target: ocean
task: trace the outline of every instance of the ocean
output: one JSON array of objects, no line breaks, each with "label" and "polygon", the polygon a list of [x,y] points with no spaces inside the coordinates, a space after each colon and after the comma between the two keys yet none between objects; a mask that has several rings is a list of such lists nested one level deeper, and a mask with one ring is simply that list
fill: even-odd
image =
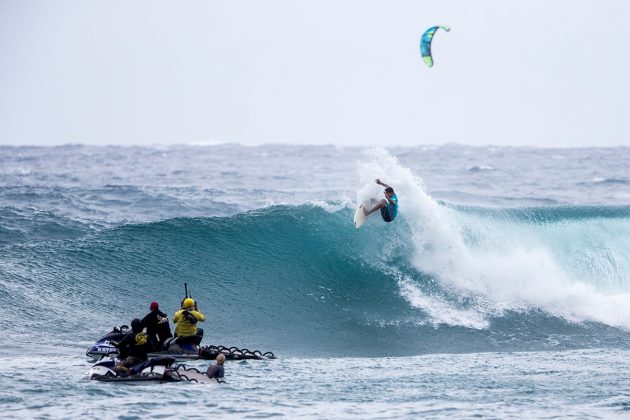
[{"label": "ocean", "polygon": [[[630,179],[627,172],[630,148],[549,149],[513,147],[473,147],[457,145],[375,148],[281,145],[194,144],[138,147],[68,145],[56,147],[0,147],[0,358],[1,416],[29,418],[266,417],[365,418],[628,418],[630,412]],[[206,317],[203,346],[212,344],[274,352],[277,360],[226,361],[226,385],[184,383],[127,385],[86,380],[91,364],[84,352],[94,341],[114,327],[145,315],[154,299],[166,313],[173,314],[184,296],[184,283]],[[400,204],[398,218],[385,224],[376,212],[359,230],[351,222],[356,204],[383,194],[376,177],[395,188]],[[189,365],[204,369],[209,361],[191,361]]]}]

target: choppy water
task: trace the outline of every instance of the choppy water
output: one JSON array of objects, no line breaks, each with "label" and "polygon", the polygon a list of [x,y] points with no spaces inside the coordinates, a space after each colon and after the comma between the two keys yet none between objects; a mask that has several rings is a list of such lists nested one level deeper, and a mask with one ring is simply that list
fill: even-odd
[{"label": "choppy water", "polygon": [[[0,401],[13,416],[126,416],[195,415],[353,417],[547,417],[623,417],[630,404],[627,365],[630,338],[630,178],[625,178],[629,148],[585,149],[474,148],[459,146],[366,150],[333,147],[216,145],[159,147],[0,147],[0,324],[6,339],[0,342],[4,362],[12,368],[0,374],[0,385],[9,391]],[[224,344],[276,352],[278,361],[228,363],[226,387],[180,384],[123,387],[81,380],[89,365],[83,353],[89,344],[112,327],[144,315],[153,299],[170,314],[178,307],[185,281],[208,318],[204,344]],[[350,221],[357,202],[382,193],[372,180],[378,176],[395,187],[401,203],[397,222],[387,225],[374,216],[358,231]]]}]

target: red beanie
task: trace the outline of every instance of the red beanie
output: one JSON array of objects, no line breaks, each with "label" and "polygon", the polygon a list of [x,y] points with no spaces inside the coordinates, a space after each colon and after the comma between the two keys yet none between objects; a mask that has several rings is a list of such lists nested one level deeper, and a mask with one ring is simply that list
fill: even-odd
[{"label": "red beanie", "polygon": [[154,310],[159,308],[157,307],[159,307],[157,302],[156,301],[152,301],[154,302],[151,302],[150,306],[150,310]]}]

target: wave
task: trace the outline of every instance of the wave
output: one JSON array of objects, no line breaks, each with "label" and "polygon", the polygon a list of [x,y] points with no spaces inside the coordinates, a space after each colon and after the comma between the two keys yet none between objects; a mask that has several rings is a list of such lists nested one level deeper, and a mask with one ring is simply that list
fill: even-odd
[{"label": "wave", "polygon": [[[357,192],[356,202],[383,194],[372,180],[376,175],[395,187],[401,205],[397,222],[385,224],[375,215],[358,231],[352,226],[352,209],[340,202],[274,206],[225,217],[191,217],[99,228],[77,224],[53,241],[14,239],[4,243],[1,270],[0,316],[9,320],[17,300],[26,315],[34,316],[28,326],[54,342],[77,338],[88,341],[113,325],[144,315],[151,300],[158,300],[162,309],[172,313],[180,302],[185,282],[207,316],[205,342],[271,350],[286,355],[378,356],[460,351],[531,350],[586,347],[594,345],[629,345],[630,318],[630,261],[626,251],[630,245],[630,207],[583,206],[499,209],[441,204],[427,193],[420,179],[382,150],[372,150],[358,170],[364,187]],[[4,210],[0,218],[16,220],[18,210]],[[52,226],[70,223],[47,213]],[[45,307],[47,317],[36,316]]]},{"label": "wave", "polygon": [[490,165],[474,165],[467,167],[467,171],[470,172],[478,172],[489,171],[493,171],[496,169],[492,166]]},{"label": "wave", "polygon": [[595,185],[617,185],[615,184],[621,185],[625,185],[630,184],[630,180],[623,178],[609,178],[595,177],[591,181],[583,182],[579,182],[575,185],[588,185],[586,186]]},{"label": "wave", "polygon": [[0,208],[0,246],[4,246],[23,243],[33,243],[45,241],[50,241],[65,240],[80,237],[91,231],[89,226],[83,223],[64,217],[58,216],[53,213],[33,208],[27,208],[19,209],[12,207]]},{"label": "wave", "polygon": [[[273,207],[225,218],[182,218],[152,223],[127,225],[57,242],[7,247],[2,272],[9,279],[7,296],[28,302],[27,308],[47,308],[48,317],[31,326],[69,340],[75,328],[61,329],[80,312],[82,322],[93,327],[83,336],[86,341],[116,323],[143,315],[150,301],[157,299],[166,311],[176,309],[185,281],[209,319],[206,340],[275,350],[290,354],[347,355],[416,354],[426,352],[534,349],[580,346],[623,339],[623,333],[604,326],[594,329],[588,320],[626,327],[621,316],[626,306],[627,266],[609,256],[628,246],[622,242],[608,252],[608,258],[594,259],[600,247],[594,242],[582,242],[581,259],[563,259],[561,254],[545,253],[535,247],[523,248],[535,235],[515,240],[516,245],[498,241],[499,232],[509,239],[505,223],[515,230],[531,227],[529,219],[498,222],[486,216],[485,225],[476,213],[454,212],[461,218],[478,218],[476,231],[461,232],[465,251],[481,259],[472,263],[470,254],[463,257],[469,271],[457,278],[463,269],[442,255],[436,241],[426,242],[428,255],[442,260],[423,267],[423,255],[417,251],[418,239],[410,230],[409,215],[401,210],[401,220],[390,226],[372,218],[360,231],[351,227],[351,209],[328,211],[314,205]],[[586,222],[560,221],[535,225],[540,241],[572,229],[572,237],[587,236],[594,231],[605,237],[618,221],[602,218]],[[569,283],[571,271],[585,280],[581,283]],[[545,264],[555,270],[540,270],[535,264]],[[610,307],[609,320],[601,308]],[[12,308],[11,302],[2,302],[2,308]],[[501,285],[489,284],[503,277]],[[444,263],[443,271],[433,269]],[[493,225],[495,238],[488,232]]]},{"label": "wave", "polygon": [[630,243],[629,207],[605,208],[575,207],[504,210],[459,211],[440,205],[427,194],[421,180],[399,165],[396,159],[377,149],[365,165],[364,173],[388,173],[393,185],[398,185],[399,197],[408,197],[408,208],[405,219],[410,233],[410,264],[416,271],[431,275],[440,286],[460,299],[464,297],[471,300],[471,309],[485,318],[508,311],[523,311],[535,309],[573,321],[594,321],[625,328],[630,327],[630,310],[622,309],[630,300],[630,260],[625,251]]}]

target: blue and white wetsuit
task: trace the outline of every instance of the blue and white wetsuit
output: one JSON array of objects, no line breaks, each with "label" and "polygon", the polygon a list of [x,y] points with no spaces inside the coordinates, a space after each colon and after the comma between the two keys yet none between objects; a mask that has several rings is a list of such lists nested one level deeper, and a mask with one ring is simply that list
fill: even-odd
[{"label": "blue and white wetsuit", "polygon": [[398,200],[396,194],[394,194],[389,198],[387,206],[380,208],[382,217],[385,222],[391,222],[396,218],[398,209]]}]

